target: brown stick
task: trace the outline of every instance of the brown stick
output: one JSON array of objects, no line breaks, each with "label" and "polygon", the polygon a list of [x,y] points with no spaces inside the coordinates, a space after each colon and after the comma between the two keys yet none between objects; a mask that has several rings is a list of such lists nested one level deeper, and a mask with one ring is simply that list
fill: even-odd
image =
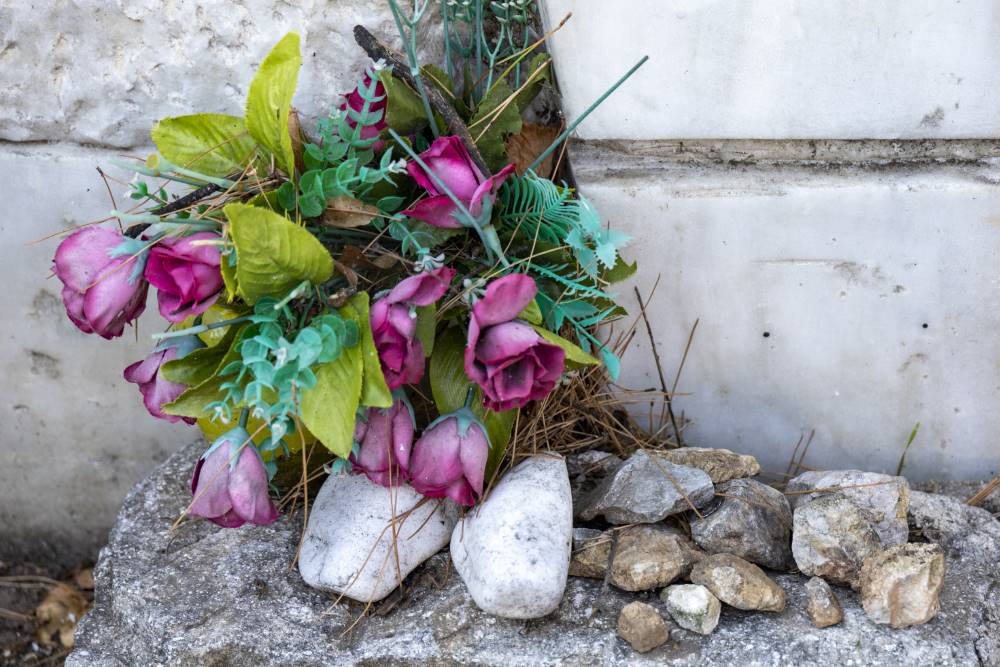
[{"label": "brown stick", "polygon": [[[491,174],[475,144],[467,126],[452,106],[438,90],[435,83],[426,76],[421,74],[422,83],[430,104],[442,117],[445,121],[449,132],[459,137],[472,159],[486,178]],[[354,28],[354,36],[357,43],[373,60],[383,60],[392,66],[393,75],[399,78],[416,90],[419,88],[403,56],[382,43],[363,26],[357,24]]]}]

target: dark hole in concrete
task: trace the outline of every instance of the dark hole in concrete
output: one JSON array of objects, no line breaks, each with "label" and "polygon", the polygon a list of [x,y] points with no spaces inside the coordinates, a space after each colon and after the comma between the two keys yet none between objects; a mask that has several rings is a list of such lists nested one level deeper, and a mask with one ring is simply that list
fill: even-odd
[{"label": "dark hole in concrete", "polygon": [[766,338],[770,337],[770,335],[771,335],[769,331],[765,331],[764,333],[763,331],[763,337]]},{"label": "dark hole in concrete", "polygon": [[928,323],[924,323],[921,325],[923,329],[928,329],[929,327]]}]

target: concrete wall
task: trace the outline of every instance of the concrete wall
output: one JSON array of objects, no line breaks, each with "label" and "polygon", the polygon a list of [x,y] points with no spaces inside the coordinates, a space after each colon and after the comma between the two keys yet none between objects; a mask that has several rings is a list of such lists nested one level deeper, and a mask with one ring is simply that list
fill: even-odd
[{"label": "concrete wall", "polygon": [[[986,478],[1000,469],[998,394],[1000,390],[1000,262],[1000,5],[991,0],[832,2],[821,0],[613,0],[597,3],[574,0],[545,0],[549,26],[572,10],[574,16],[550,42],[568,118],[575,118],[643,54],[651,60],[582,125],[570,154],[577,181],[609,223],[633,235],[641,272],[618,292],[633,305],[632,284],[647,294],[659,274],[661,281],[649,309],[658,348],[672,379],[694,320],[701,319],[675,404],[690,420],[688,443],[754,452],[770,472],[783,472],[799,436],[817,430],[806,463],[819,467],[858,467],[894,471],[915,422],[922,423],[904,471],[915,478]],[[658,386],[646,337],[640,334],[624,363],[625,386]]]},{"label": "concrete wall", "polygon": [[[111,342],[82,334],[65,318],[57,279],[47,278],[57,240],[31,245],[33,240],[106,215],[112,206],[96,168],[116,154],[148,155],[148,129],[159,117],[203,111],[239,114],[253,72],[272,44],[291,29],[302,34],[304,61],[296,101],[307,122],[326,111],[339,92],[347,91],[366,60],[350,34],[357,22],[388,38],[396,33],[387,4],[379,0],[273,2],[269,0],[39,0],[0,0],[0,240],[1,303],[3,316],[0,364],[5,382],[0,387],[0,560],[27,555],[70,564],[94,555],[127,490],[155,464],[198,435],[193,428],[152,419],[144,410],[137,389],[121,380],[123,367],[147,353],[152,344],[144,335],[162,328],[153,297],[137,331]],[[120,200],[124,186],[112,184],[113,194]]]}]

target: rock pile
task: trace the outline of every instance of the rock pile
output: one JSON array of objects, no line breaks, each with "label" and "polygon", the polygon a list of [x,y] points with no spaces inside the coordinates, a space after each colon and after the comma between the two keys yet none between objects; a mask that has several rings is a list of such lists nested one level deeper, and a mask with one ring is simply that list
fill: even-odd
[{"label": "rock pile", "polygon": [[[397,539],[414,540],[400,556],[400,572],[451,538],[450,552],[431,556],[365,615],[366,606],[307,586],[290,567],[299,542],[302,514],[283,517],[271,526],[222,531],[198,521],[171,532],[170,524],[187,503],[192,453],[184,449],[129,494],[97,569],[97,604],[81,625],[69,667],[118,667],[123,665],[292,664],[308,666],[368,664],[594,665],[699,664],[1000,664],[1000,524],[990,513],[942,496],[910,491],[892,479],[907,505],[909,543],[885,546],[876,525],[890,526],[899,519],[897,504],[860,498],[815,482],[792,500],[792,532],[761,526],[788,512],[777,497],[741,476],[726,478],[726,473],[668,461],[709,476],[714,496],[647,523],[621,525],[595,518],[573,530],[571,487],[595,469],[553,457],[531,458],[506,477],[486,501],[457,521],[452,507],[431,502],[418,506],[397,525]],[[361,503],[372,491],[354,488],[363,477],[330,479],[330,490],[317,499],[301,555],[310,557],[317,586],[342,592],[345,574],[363,572],[352,557],[336,559],[318,552],[363,535],[346,495]],[[659,458],[648,455],[638,461],[609,462],[575,501],[579,511],[602,502],[610,512],[662,512],[666,504],[635,506],[614,480],[626,466],[642,471]],[[802,515],[814,536],[824,524],[838,529],[837,540],[808,541],[810,563],[819,557],[852,567],[829,570],[857,589],[781,570],[804,568],[793,545]],[[735,516],[747,529],[742,541],[710,523],[721,513]],[[346,592],[371,600],[383,594],[383,584],[359,588]],[[858,544],[869,544],[871,530],[880,545],[857,566]],[[778,569],[759,561],[787,551],[793,558]],[[368,497],[373,522],[384,520],[377,502]],[[327,501],[341,517],[316,517]],[[669,468],[674,480],[697,478],[691,472]],[[752,512],[725,505],[754,498]],[[643,488],[665,498],[644,472]],[[379,549],[379,537],[369,532],[367,552]],[[409,506],[399,489],[393,499],[397,509]]]}]

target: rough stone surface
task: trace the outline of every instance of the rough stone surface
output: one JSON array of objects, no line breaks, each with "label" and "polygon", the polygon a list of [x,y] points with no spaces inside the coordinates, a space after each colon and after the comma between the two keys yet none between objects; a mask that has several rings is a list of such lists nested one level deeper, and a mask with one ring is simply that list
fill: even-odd
[{"label": "rough stone surface", "polygon": [[[382,600],[415,568],[448,544],[458,516],[457,507],[449,501],[425,503],[416,507],[424,498],[406,484],[388,489],[372,482],[362,474],[329,476],[318,493],[311,509],[298,563],[300,574],[309,585],[365,602]],[[350,517],[350,530],[345,530],[345,517]]]},{"label": "rough stone surface", "polygon": [[940,593],[945,577],[945,561],[941,546],[932,544],[905,544],[892,547],[866,560],[860,574],[860,588],[863,608],[873,622],[888,624],[895,628],[928,623],[940,610]]},{"label": "rough stone surface", "polygon": [[642,602],[632,602],[624,607],[619,615],[618,626],[618,634],[630,644],[634,650],[640,653],[646,653],[664,644],[670,637],[669,628],[657,610],[650,605]]},{"label": "rough stone surface", "polygon": [[674,621],[683,628],[704,635],[710,634],[718,624],[721,611],[720,601],[706,587],[696,584],[681,584],[668,587],[661,592],[661,598]]},{"label": "rough stone surface", "polygon": [[[914,493],[911,505],[914,532],[943,545],[949,567],[939,615],[929,623],[900,630],[871,623],[861,608],[858,595],[849,590],[839,591],[845,614],[843,623],[820,631],[813,628],[806,615],[805,577],[792,574],[775,574],[775,580],[788,591],[789,603],[784,613],[768,614],[725,608],[715,632],[703,637],[687,632],[649,654],[637,654],[615,634],[619,610],[637,597],[611,587],[602,593],[600,580],[571,577],[559,608],[545,619],[530,621],[500,619],[479,611],[443,553],[433,557],[407,578],[404,598],[388,613],[366,616],[348,633],[364,606],[348,601],[332,607],[333,596],[307,587],[291,564],[300,537],[302,515],[283,517],[270,527],[222,530],[206,522],[188,523],[171,535],[169,526],[190,500],[187,484],[199,447],[190,447],[177,454],[128,495],[96,572],[96,606],[82,621],[68,667],[203,667],[207,665],[248,665],[312,667],[466,665],[489,667],[568,665],[603,667],[730,665],[941,665],[1000,664],[1000,590],[995,564],[1000,561],[1000,524],[987,512],[941,496]],[[263,641],[260,628],[270,629]]]},{"label": "rough stone surface", "polygon": [[785,495],[771,487],[751,479],[736,479],[717,486],[717,494],[722,496],[721,503],[714,511],[706,510],[703,518],[692,517],[690,521],[692,538],[700,547],[709,553],[730,553],[767,568],[778,570],[790,570],[794,565],[791,548],[792,513]]},{"label": "rough stone surface", "polygon": [[709,477],[704,471],[687,466],[677,465],[644,450],[639,450],[614,471],[609,473],[601,484],[578,503],[580,517],[589,520],[601,515],[612,524],[643,523],[654,523],[670,515],[690,509],[691,504],[701,507],[714,497],[714,487]]},{"label": "rough stone surface", "polygon": [[617,531],[617,545],[609,579],[610,583],[621,589],[629,591],[640,591],[663,587],[688,574],[694,563],[704,556],[689,540],[678,532],[659,525],[635,525],[616,531],[608,531],[583,543],[574,553],[570,566],[570,575],[603,578],[606,572],[614,534]]},{"label": "rough stone surface", "polygon": [[699,468],[708,474],[713,483],[717,485],[731,480],[756,476],[760,471],[760,467],[755,457],[744,454],[738,454],[726,449],[717,449],[697,447],[681,447],[676,449],[663,451],[661,456],[674,463]]},{"label": "rough stone surface", "polygon": [[843,611],[835,594],[828,583],[820,577],[812,577],[804,584],[808,599],[807,613],[813,625],[818,628],[823,628],[840,623],[843,618]]},{"label": "rough stone surface", "polygon": [[[906,543],[908,538],[907,515],[909,504],[909,484],[905,478],[856,470],[836,471],[809,471],[789,480],[786,489],[792,508],[810,501],[823,494],[822,489],[835,489],[871,515],[874,529],[885,547]],[[818,493],[802,493],[817,488]]]},{"label": "rough stone surface", "polygon": [[590,450],[581,453],[568,455],[566,458],[571,490],[574,502],[574,515],[578,514],[581,502],[605,479],[607,475],[621,464],[622,460],[614,454],[597,450]]},{"label": "rough stone surface", "polygon": [[692,569],[690,579],[693,583],[703,585],[721,601],[737,609],[779,612],[785,609],[787,601],[786,591],[766,575],[759,567],[731,554],[716,554],[700,560]]},{"label": "rough stone surface", "polygon": [[496,484],[486,499],[459,521],[452,533],[450,551],[455,568],[478,606],[493,615],[516,619],[538,618],[549,614],[559,606],[566,586],[572,543],[572,501],[564,458],[552,455],[539,455],[525,460],[510,471]]},{"label": "rough stone surface", "polygon": [[792,550],[796,564],[802,573],[812,576],[820,576],[832,582],[845,585],[856,586],[858,573],[865,560],[879,552],[881,545],[867,513],[859,508],[845,496],[840,494],[829,494],[797,507],[793,514]]}]

